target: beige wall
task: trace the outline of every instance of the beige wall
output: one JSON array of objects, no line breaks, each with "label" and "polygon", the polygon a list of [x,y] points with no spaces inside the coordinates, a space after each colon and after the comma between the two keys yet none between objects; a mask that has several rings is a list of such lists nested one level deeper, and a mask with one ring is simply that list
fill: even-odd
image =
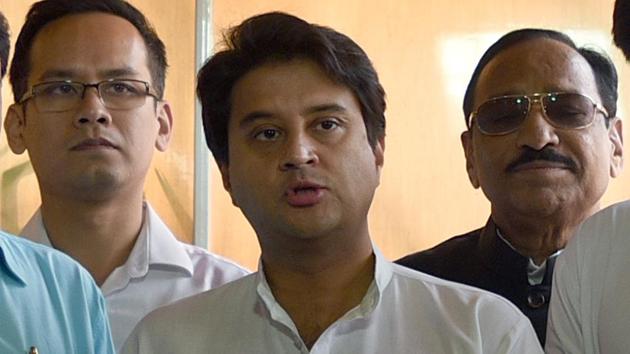
[{"label": "beige wall", "polygon": [[[397,0],[393,1],[363,0],[248,0],[214,0],[215,31],[237,23],[251,15],[265,11],[278,10],[289,12],[313,22],[330,26],[349,35],[363,47],[374,62],[388,96],[387,131],[384,174],[370,215],[371,233],[374,240],[388,258],[397,258],[415,250],[424,249],[452,236],[483,225],[489,214],[489,205],[481,191],[472,189],[467,177],[459,137],[465,127],[461,106],[465,86],[482,52],[503,33],[521,27],[547,27],[564,30],[590,41],[595,40],[610,50],[618,64],[621,78],[630,77],[617,49],[610,47],[612,0],[549,1],[537,0],[486,0],[464,1]],[[220,193],[220,185],[215,178],[213,202],[213,242],[215,249],[252,267],[257,251],[253,234],[238,211],[230,205],[226,193]],[[630,197],[630,177],[627,171],[612,184],[604,200],[604,205]],[[629,112],[626,100],[621,99],[621,113]],[[621,97],[627,91],[623,85]]]},{"label": "beige wall", "polygon": [[[464,128],[461,106],[463,91],[476,62],[488,45],[506,31],[521,27],[547,27],[568,31],[580,42],[595,42],[609,50],[618,65],[621,81],[620,115],[625,115],[630,109],[624,97],[630,72],[617,50],[611,46],[609,35],[613,0],[548,1],[536,0],[487,0],[465,1],[397,0],[393,1],[359,0],[214,0],[215,33],[256,13],[273,10],[287,11],[313,22],[331,26],[355,39],[372,58],[388,95],[386,161],[381,183],[370,215],[371,233],[376,243],[390,259],[433,245],[449,237],[482,225],[487,218],[489,206],[483,194],[469,186],[458,136]],[[175,135],[169,152],[158,154],[149,176],[146,191],[147,197],[181,238],[190,240],[192,235],[194,40],[194,1],[134,0],[135,4],[152,20],[167,46],[170,64],[166,95],[175,111]],[[251,268],[255,267],[259,250],[254,234],[238,210],[232,206],[213,165],[211,188],[211,249]],[[36,184],[25,156],[16,157],[7,150],[3,133],[0,142],[0,226],[14,232],[24,224],[39,202]],[[0,8],[8,17],[13,30],[17,32],[30,1],[18,0],[0,0]],[[604,198],[604,205],[630,197],[630,173],[624,172],[611,186]],[[2,90],[5,103],[11,103],[7,81]]]}]

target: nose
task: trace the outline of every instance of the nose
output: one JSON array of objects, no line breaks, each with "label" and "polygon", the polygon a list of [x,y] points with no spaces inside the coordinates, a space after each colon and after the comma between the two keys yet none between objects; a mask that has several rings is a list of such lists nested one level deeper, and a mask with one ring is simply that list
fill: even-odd
[{"label": "nose", "polygon": [[557,145],[559,142],[559,136],[557,135],[556,128],[547,121],[542,105],[539,101],[532,102],[532,105],[525,119],[517,131],[517,143],[518,147],[529,147],[535,150],[540,150],[549,145]]},{"label": "nose", "polygon": [[280,165],[280,170],[285,171],[299,169],[310,165],[314,165],[318,163],[319,159],[315,150],[315,145],[311,138],[304,133],[295,133],[286,138],[283,156]]},{"label": "nose", "polygon": [[84,94],[79,103],[79,106],[76,112],[76,116],[74,122],[75,126],[79,127],[94,124],[105,126],[111,124],[111,116],[109,112],[106,108],[96,88],[94,87],[86,87]]}]

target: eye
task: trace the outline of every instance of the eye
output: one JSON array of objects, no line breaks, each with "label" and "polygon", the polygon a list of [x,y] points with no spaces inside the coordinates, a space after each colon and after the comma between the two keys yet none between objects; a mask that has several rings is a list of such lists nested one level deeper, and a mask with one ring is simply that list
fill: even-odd
[{"label": "eye", "polygon": [[145,90],[145,86],[141,87],[139,83],[128,81],[111,81],[103,84],[102,90],[104,94],[115,96],[136,96],[140,95]]},{"label": "eye", "polygon": [[56,83],[52,83],[41,85],[37,91],[36,90],[36,95],[45,96],[73,96],[78,95],[78,89],[73,84],[65,82],[60,82]]},{"label": "eye", "polygon": [[281,133],[278,129],[272,128],[266,128],[261,130],[254,134],[254,138],[257,140],[264,141],[274,141],[278,139],[280,137]]},{"label": "eye", "polygon": [[339,127],[341,125],[336,120],[332,119],[326,119],[321,121],[317,124],[317,128],[326,131],[330,131],[335,129]]}]

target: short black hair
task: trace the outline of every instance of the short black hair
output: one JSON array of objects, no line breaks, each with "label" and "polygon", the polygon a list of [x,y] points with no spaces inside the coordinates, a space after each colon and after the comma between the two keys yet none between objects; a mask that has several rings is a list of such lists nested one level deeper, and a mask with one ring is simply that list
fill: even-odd
[{"label": "short black hair", "polygon": [[349,88],[358,99],[370,146],[375,147],[378,139],[385,135],[385,92],[379,81],[377,73],[367,55],[352,39],[330,28],[309,23],[297,17],[282,12],[271,12],[251,17],[227,32],[224,38],[225,48],[214,55],[205,63],[198,75],[197,94],[201,102],[204,130],[208,146],[219,165],[228,164],[228,123],[231,110],[231,99],[232,89],[236,82],[251,70],[267,63],[302,58],[311,60],[320,66],[332,80]]},{"label": "short black hair", "polygon": [[630,60],[630,1],[626,0],[616,0],[615,3],[613,15],[613,26],[612,30],[614,42],[623,52],[627,60]]},{"label": "short black hair", "polygon": [[31,67],[30,54],[34,40],[41,29],[51,22],[66,16],[71,15],[94,12],[111,14],[122,18],[130,22],[139,32],[147,48],[148,56],[148,65],[150,70],[154,88],[160,100],[163,96],[167,63],[165,47],[152,26],[143,14],[133,6],[124,0],[44,0],[33,4],[25,17],[25,22],[18,36],[16,43],[10,71],[10,81],[13,89],[14,99],[17,103],[26,92],[28,87],[28,77]]},{"label": "short black hair", "polygon": [[8,22],[4,15],[0,11],[0,79],[4,77],[7,68],[10,45],[9,36],[9,29]]},{"label": "short black hair", "polygon": [[[615,117],[617,112],[618,86],[618,78],[616,69],[612,61],[606,53],[593,47],[577,47],[573,40],[565,34],[556,30],[527,28],[513,31],[506,34],[489,47],[483,55],[477,65],[470,80],[464,97],[463,106],[464,116],[467,128],[470,129],[469,117],[474,108],[474,97],[480,74],[489,62],[501,52],[519,43],[531,40],[543,38],[554,40],[562,43],[573,49],[583,57],[588,63],[593,71],[598,91],[603,105],[609,114],[609,118]],[[606,122],[607,126],[609,121],[607,118]]]}]

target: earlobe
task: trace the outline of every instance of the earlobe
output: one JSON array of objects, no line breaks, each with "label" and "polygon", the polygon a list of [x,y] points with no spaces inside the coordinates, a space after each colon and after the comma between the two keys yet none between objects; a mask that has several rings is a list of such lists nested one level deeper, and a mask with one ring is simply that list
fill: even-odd
[{"label": "earlobe", "polygon": [[623,139],[622,122],[620,118],[616,117],[611,121],[611,125],[609,129],[609,137],[611,144],[610,177],[617,177],[621,172],[623,168]]},{"label": "earlobe", "polygon": [[13,104],[8,108],[4,123],[4,127],[7,137],[8,144],[12,152],[16,154],[22,154],[26,149],[26,143],[24,139],[25,117],[21,106]]},{"label": "earlobe", "polygon": [[230,195],[232,202],[234,206],[238,207],[238,204],[234,198],[232,193],[232,189],[230,180],[229,169],[229,165],[226,163],[220,163],[219,166],[219,170],[221,174],[222,182],[224,188]]},{"label": "earlobe", "polygon": [[461,134],[460,138],[465,155],[466,163],[466,168],[469,179],[473,187],[476,189],[480,187],[475,165],[474,148],[472,138],[472,130],[466,130]]},{"label": "earlobe", "polygon": [[169,103],[165,101],[160,101],[162,102],[158,102],[157,112],[157,116],[159,127],[157,136],[155,146],[158,151],[165,151],[169,144],[172,132],[173,118]]},{"label": "earlobe", "polygon": [[385,138],[386,137],[383,136],[379,137],[373,150],[375,156],[375,160],[377,168],[381,170],[384,164],[384,158],[385,142]]}]

